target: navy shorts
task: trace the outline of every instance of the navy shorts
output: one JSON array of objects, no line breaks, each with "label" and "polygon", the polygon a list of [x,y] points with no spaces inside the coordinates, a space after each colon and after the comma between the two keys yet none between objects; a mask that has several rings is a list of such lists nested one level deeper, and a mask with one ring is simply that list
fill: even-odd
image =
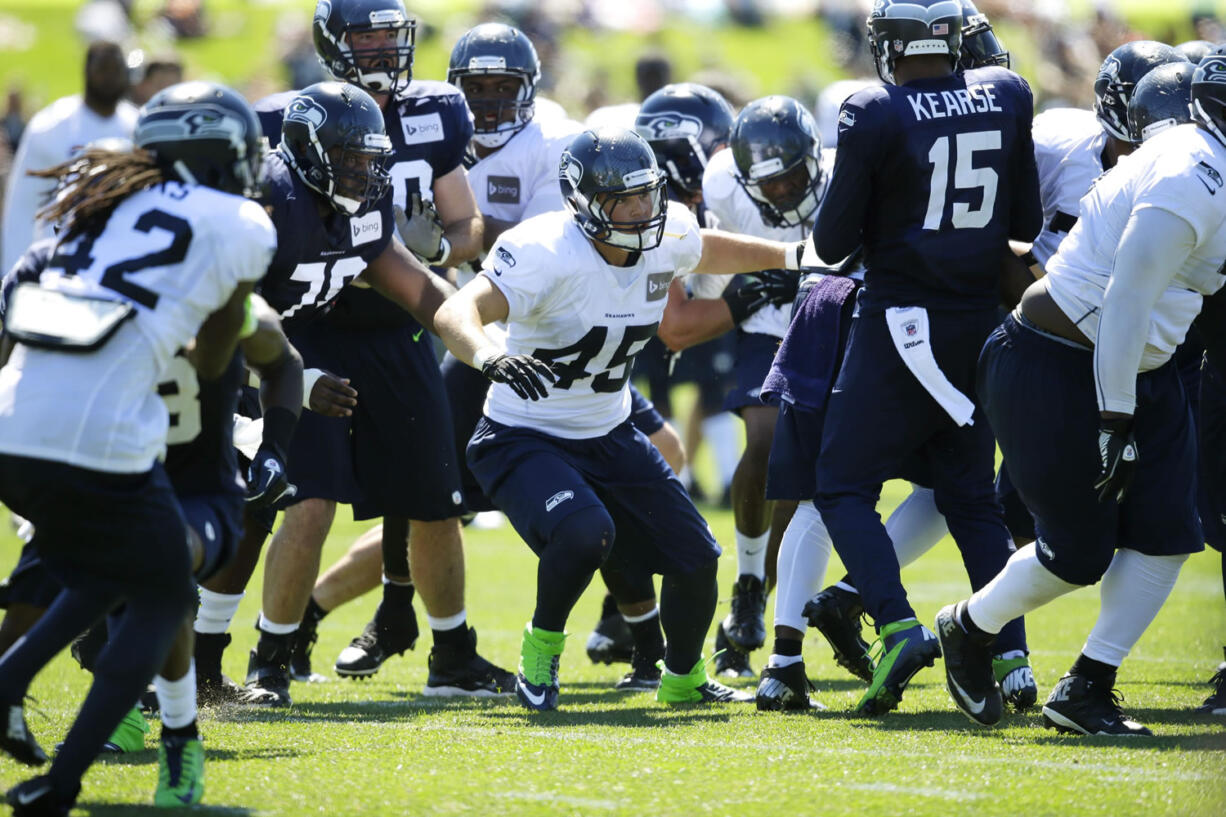
[{"label": "navy shorts", "polygon": [[1099,416],[1092,372],[1092,352],[1063,343],[1025,327],[1011,316],[987,338],[978,365],[980,398],[994,430],[1014,485],[1035,519],[1040,562],[1065,581],[1083,585],[1095,583],[1107,569],[1116,548],[1129,548],[1152,556],[1194,553],[1203,548],[1203,536],[1197,513],[1196,443],[1191,414],[1175,365],[1171,362],[1137,377],[1137,404],[1134,423],[1139,459],[1134,480],[1122,503],[1099,502],[1092,486],[1099,472],[1098,433]]},{"label": "navy shorts", "polygon": [[557,524],[576,511],[602,505],[612,518],[617,531],[609,560],[612,564],[660,574],[689,573],[710,563],[721,553],[704,518],[697,511],[684,488],[649,439],[626,421],[602,437],[577,440],[563,439],[526,428],[506,426],[484,417],[479,423],[466,452],[470,466],[488,496],[505,513],[519,534],[537,554],[546,546]]},{"label": "navy shorts", "polygon": [[770,500],[810,501],[815,498],[817,486],[817,461],[821,443],[824,412],[808,409],[782,402],[779,407],[769,458],[765,497]]},{"label": "navy shorts", "polygon": [[243,529],[244,500],[241,495],[210,495],[179,496],[180,502],[187,525],[199,535],[204,550],[203,561],[195,576],[198,582],[206,581],[226,565],[234,557]]},{"label": "navy shorts", "polygon": [[662,429],[665,424],[664,418],[656,408],[652,402],[645,397],[631,384],[629,388],[632,402],[629,420],[632,425],[648,437]]},{"label": "navy shorts", "polygon": [[736,361],[733,374],[734,382],[733,387],[724,398],[723,409],[727,411],[738,411],[745,407],[765,405],[760,397],[763,384],[782,340],[772,335],[757,333],[748,333],[738,330],[736,342]]},{"label": "navy shorts", "polygon": [[9,576],[7,595],[9,604],[16,603],[44,609],[50,607],[61,589],[60,583],[53,578],[43,565],[37,549],[37,537],[23,545],[18,562]]},{"label": "navy shorts", "polygon": [[[441,363],[441,374],[452,413],[453,443],[457,452],[463,452],[483,414],[483,409],[490,382],[481,372],[460,361],[448,352]],[[468,465],[466,459],[460,455],[457,460],[459,464],[464,510],[471,513],[495,510],[494,505],[485,495]]]},{"label": "navy shorts", "polygon": [[449,404],[431,344],[423,329],[414,325],[364,330],[336,327],[317,320],[289,337],[302,355],[306,368],[321,368],[348,379],[358,393],[358,404],[351,418],[329,418],[307,411],[301,415],[289,453],[289,478],[299,488],[295,501],[318,497],[352,505],[356,520],[391,515],[426,521],[454,518],[462,511],[460,479]]},{"label": "navy shorts", "polygon": [[1218,551],[1226,551],[1226,527],[1223,523],[1223,516],[1226,511],[1226,382],[1211,364],[1206,362],[1200,382],[1199,414],[1197,418],[1200,476],[1199,504],[1201,509],[1201,519],[1207,543]]},{"label": "navy shorts", "polygon": [[1037,537],[1033,515],[1022,500],[1009,474],[1006,463],[1002,461],[996,477],[996,493],[1005,515],[1005,523],[1015,541],[1034,541]]},{"label": "navy shorts", "polygon": [[0,500],[35,526],[38,553],[52,578],[61,586],[126,597],[162,598],[182,604],[185,613],[195,598],[184,517],[162,464],[156,462],[149,472],[130,474],[100,472],[44,460],[0,454]]}]

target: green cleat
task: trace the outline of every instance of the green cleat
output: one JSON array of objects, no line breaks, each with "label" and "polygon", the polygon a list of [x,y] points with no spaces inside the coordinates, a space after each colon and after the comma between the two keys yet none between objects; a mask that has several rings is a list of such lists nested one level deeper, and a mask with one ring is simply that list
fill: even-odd
[{"label": "green cleat", "polygon": [[854,710],[858,715],[883,715],[896,708],[909,681],[921,668],[934,666],[935,660],[941,653],[939,643],[934,633],[912,618],[890,623],[881,629],[880,636],[883,652],[875,667],[872,682]]},{"label": "green cleat", "polygon": [[201,803],[204,792],[204,751],[201,739],[179,736],[163,736],[158,751],[159,773],[157,787],[154,798],[154,805],[165,807],[179,807]]},{"label": "green cleat", "polygon": [[663,671],[661,676],[660,685],[656,691],[656,701],[674,705],[692,703],[722,703],[726,702],[751,703],[755,700],[752,694],[730,688],[708,678],[706,671],[706,662],[700,659],[687,675],[677,675],[667,670],[662,660],[658,665]]},{"label": "green cleat", "polygon": [[566,633],[533,628],[530,622],[524,629],[518,675],[515,682],[515,690],[518,698],[525,707],[538,711],[557,710],[559,692],[558,669],[566,638]]},{"label": "green cleat", "polygon": [[103,752],[120,753],[127,753],[145,750],[145,737],[150,731],[150,727],[139,708],[133,708],[124,717],[103,747]]}]

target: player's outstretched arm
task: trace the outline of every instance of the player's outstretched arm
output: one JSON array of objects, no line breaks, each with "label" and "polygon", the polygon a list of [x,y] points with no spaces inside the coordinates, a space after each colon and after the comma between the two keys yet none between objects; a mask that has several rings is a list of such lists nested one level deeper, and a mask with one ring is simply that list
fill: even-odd
[{"label": "player's outstretched arm", "polygon": [[688,298],[678,278],[673,280],[668,295],[668,300],[657,334],[670,350],[677,352],[719,336],[739,326],[750,316],[770,304],[782,305],[790,302],[795,298],[798,287],[798,276],[786,271],[768,270],[760,273],[742,286],[727,289],[719,298]]},{"label": "player's outstretched arm", "polygon": [[210,315],[204,322],[197,334],[195,343],[188,356],[201,379],[212,381],[222,376],[234,355],[247,314],[247,301],[254,285],[250,282],[240,282],[225,305]]},{"label": "player's outstretched arm", "polygon": [[419,261],[399,240],[394,238],[379,256],[369,263],[362,277],[381,294],[399,304],[427,329],[437,334],[434,324],[436,311],[455,290],[447,281],[432,272]]},{"label": "player's outstretched arm", "polygon": [[735,274],[774,269],[799,270],[805,242],[779,242],[717,230],[703,229],[701,233],[702,239],[702,253],[698,264],[691,272],[698,274]]}]

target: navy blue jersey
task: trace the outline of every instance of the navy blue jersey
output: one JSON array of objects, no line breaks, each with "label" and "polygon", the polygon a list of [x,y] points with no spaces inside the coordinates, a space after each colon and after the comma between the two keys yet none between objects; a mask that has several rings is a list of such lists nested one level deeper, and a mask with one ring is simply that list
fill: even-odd
[{"label": "navy blue jersey", "polygon": [[841,259],[863,245],[867,272],[861,300],[862,312],[910,305],[941,309],[991,308],[998,302],[998,279],[1008,239],[1031,241],[1042,227],[1042,215],[1031,130],[1033,99],[1027,83],[1008,69],[992,66],[957,74],[862,90],[845,101],[839,116],[839,141],[833,172],[813,234],[817,251],[825,259]]},{"label": "navy blue jersey", "polygon": [[346,285],[362,273],[368,264],[386,249],[395,229],[390,200],[387,196],[373,209],[364,215],[349,217],[329,209],[321,216],[320,196],[306,186],[278,151],[273,151],[267,160],[268,194],[265,201],[270,207],[270,215],[277,232],[278,246],[265,278],[257,284],[257,290],[278,313],[288,332],[316,318],[331,308]]},{"label": "navy blue jersey", "polygon": [[[404,209],[412,193],[421,192],[431,199],[434,181],[460,166],[473,131],[473,122],[463,94],[449,83],[414,79],[384,110],[385,126],[393,147],[393,157],[389,170],[392,180],[391,203]],[[362,328],[398,326],[413,322],[413,318],[399,306],[370,289],[346,288],[326,318],[334,325]],[[283,110],[297,93],[292,91],[269,96],[255,105],[265,134],[273,145],[279,144]]]}]

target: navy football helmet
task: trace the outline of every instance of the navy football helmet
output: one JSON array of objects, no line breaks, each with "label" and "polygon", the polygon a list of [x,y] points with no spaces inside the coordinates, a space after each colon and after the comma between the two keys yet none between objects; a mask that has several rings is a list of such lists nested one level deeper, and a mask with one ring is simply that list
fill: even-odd
[{"label": "navy football helmet", "polygon": [[[631,251],[651,250],[661,245],[665,226],[667,202],[664,193],[667,177],[658,167],[654,153],[644,139],[632,131],[614,127],[583,131],[576,137],[562,154],[559,169],[559,180],[563,199],[578,225],[591,240]],[[626,209],[637,207],[636,218],[620,218]]]},{"label": "navy football helmet", "polygon": [[1137,84],[1128,105],[1127,114],[1131,142],[1137,147],[1147,139],[1166,128],[1192,121],[1191,112],[1191,85],[1196,66],[1181,62],[1161,65],[1148,72]]},{"label": "navy football helmet", "polygon": [[1215,47],[1215,43],[1205,40],[1192,40],[1174,46],[1186,59],[1194,64],[1198,64],[1202,58],[1212,51]]},{"label": "navy football helmet", "polygon": [[1103,62],[1094,85],[1096,99],[1095,112],[1100,123],[1111,136],[1126,142],[1130,141],[1127,117],[1128,104],[1137,83],[1151,70],[1159,65],[1174,62],[1186,62],[1185,58],[1172,46],[1156,41],[1133,41],[1117,47]]},{"label": "navy football helmet", "polygon": [[[411,79],[415,45],[416,21],[409,17],[401,0],[318,0],[312,24],[314,42],[317,54],[325,69],[336,79],[358,85],[369,93],[394,94],[408,86]],[[390,31],[391,37],[377,45],[367,48],[355,48],[352,35]]]},{"label": "navy football helmet", "polygon": [[823,180],[820,162],[821,140],[814,118],[800,102],[787,96],[770,96],[750,102],[735,119],[730,144],[736,168],[736,179],[753,201],[767,225],[778,227],[798,226],[813,218],[820,202],[818,192]]},{"label": "navy football helmet", "polygon": [[386,194],[391,183],[386,164],[392,153],[391,141],[386,134],[383,114],[371,96],[357,86],[338,82],[324,82],[309,86],[298,93],[284,111],[281,142],[278,148],[306,185],[324,197],[337,212],[352,216],[366,212]]},{"label": "navy football helmet", "polygon": [[263,176],[262,167],[267,145],[258,118],[246,100],[235,91],[217,83],[194,81],[170,86],[157,93],[141,108],[133,137],[135,146],[152,152],[158,164],[186,183],[200,184],[230,193],[251,197],[259,194]]},{"label": "navy football helmet", "polygon": [[635,131],[646,140],[654,152],[658,163],[666,172],[675,195],[680,201],[695,202],[702,192],[702,180],[709,157],[728,144],[734,119],[733,109],[723,96],[708,87],[693,83],[678,83],[667,85],[648,96],[641,105],[635,123]]},{"label": "navy football helmet", "polygon": [[901,57],[923,55],[947,55],[953,67],[957,67],[960,53],[963,24],[961,0],[877,0],[867,20],[869,43],[879,77],[888,84],[894,84],[894,68],[896,60]]},{"label": "navy football helmet", "polygon": [[1195,69],[1191,83],[1191,101],[1193,118],[1201,125],[1213,133],[1226,146],[1226,46],[1217,46],[1202,59]]},{"label": "navy football helmet", "polygon": [[[474,118],[473,141],[487,148],[499,148],[528,125],[534,116],[536,87],[540,80],[540,61],[534,46],[527,36],[517,29],[501,23],[485,23],[472,28],[459,38],[451,53],[447,81],[463,91]],[[521,84],[514,99],[496,97],[476,97],[469,94],[462,83],[465,77],[481,75],[503,75],[512,77]]]},{"label": "navy football helmet", "polygon": [[1010,55],[996,36],[987,16],[979,12],[972,0],[961,0],[963,20],[959,61],[959,66],[963,70],[993,65],[1010,68]]}]

